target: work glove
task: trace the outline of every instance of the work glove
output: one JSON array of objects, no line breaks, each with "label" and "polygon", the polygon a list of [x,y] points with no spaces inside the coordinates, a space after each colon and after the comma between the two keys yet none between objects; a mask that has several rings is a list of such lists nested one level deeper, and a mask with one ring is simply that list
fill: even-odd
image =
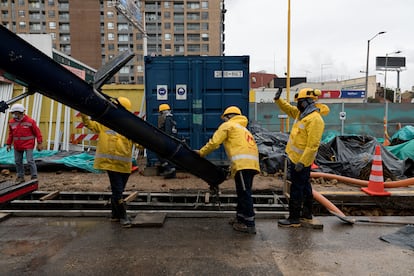
[{"label": "work glove", "polygon": [[278,91],[275,93],[274,100],[275,101],[279,99],[282,93],[283,89],[282,87],[279,87]]},{"label": "work glove", "polygon": [[297,172],[301,172],[303,170],[304,166],[304,164],[300,162],[298,162],[295,166],[295,171]]}]

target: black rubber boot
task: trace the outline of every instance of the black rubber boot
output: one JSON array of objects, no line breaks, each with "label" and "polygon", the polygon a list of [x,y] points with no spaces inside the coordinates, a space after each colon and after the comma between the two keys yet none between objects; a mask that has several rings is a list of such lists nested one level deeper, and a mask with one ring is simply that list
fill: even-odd
[{"label": "black rubber boot", "polygon": [[283,219],[278,221],[278,226],[283,227],[301,227],[300,220],[301,202],[296,200],[290,200],[289,203],[289,216],[287,219]]},{"label": "black rubber boot", "polygon": [[118,207],[118,205],[112,197],[111,200],[111,216],[110,221],[116,222],[120,221],[120,217]]},{"label": "black rubber boot", "polygon": [[119,213],[120,223],[122,227],[131,227],[131,221],[126,212],[126,209],[122,198],[118,202],[117,206]]},{"label": "black rubber boot", "polygon": [[313,197],[311,196],[312,197],[307,197],[304,199],[302,212],[301,215],[301,219],[308,220],[312,220],[313,218],[312,214],[313,214],[312,210],[313,206]]}]

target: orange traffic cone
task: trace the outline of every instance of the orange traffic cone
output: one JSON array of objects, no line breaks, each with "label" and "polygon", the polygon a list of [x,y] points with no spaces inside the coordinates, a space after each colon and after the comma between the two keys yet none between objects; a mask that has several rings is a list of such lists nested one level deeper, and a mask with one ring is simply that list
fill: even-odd
[{"label": "orange traffic cone", "polygon": [[360,189],[370,195],[384,196],[388,196],[392,194],[388,193],[390,192],[384,191],[384,185],[383,170],[381,154],[380,147],[378,144],[375,149],[375,154],[373,158],[370,177],[369,178],[368,187],[362,188]]}]

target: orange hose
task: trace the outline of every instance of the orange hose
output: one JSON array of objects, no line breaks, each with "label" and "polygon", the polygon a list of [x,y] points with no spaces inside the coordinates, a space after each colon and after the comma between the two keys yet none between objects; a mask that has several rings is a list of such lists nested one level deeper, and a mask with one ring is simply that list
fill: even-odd
[{"label": "orange hose", "polygon": [[339,209],[331,202],[321,194],[313,189],[312,188],[312,193],[315,200],[317,201],[325,207],[330,211],[335,213],[339,215],[339,216],[346,217],[344,213]]},{"label": "orange hose", "polygon": [[[318,178],[320,177],[330,179],[335,179],[339,181],[356,185],[364,187],[368,187],[368,181],[338,175],[326,173],[318,172],[311,172],[311,177],[314,178]],[[410,178],[401,180],[394,181],[384,182],[384,188],[394,188],[407,187],[413,185],[414,185],[414,178]]]}]

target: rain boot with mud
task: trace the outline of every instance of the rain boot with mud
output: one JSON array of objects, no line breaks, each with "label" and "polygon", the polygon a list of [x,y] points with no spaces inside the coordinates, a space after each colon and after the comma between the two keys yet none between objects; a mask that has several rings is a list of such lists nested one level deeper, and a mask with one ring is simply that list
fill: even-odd
[{"label": "rain boot with mud", "polygon": [[118,202],[117,207],[119,211],[119,215],[120,221],[121,226],[126,228],[131,227],[131,221],[126,212],[126,209],[122,198]]}]

